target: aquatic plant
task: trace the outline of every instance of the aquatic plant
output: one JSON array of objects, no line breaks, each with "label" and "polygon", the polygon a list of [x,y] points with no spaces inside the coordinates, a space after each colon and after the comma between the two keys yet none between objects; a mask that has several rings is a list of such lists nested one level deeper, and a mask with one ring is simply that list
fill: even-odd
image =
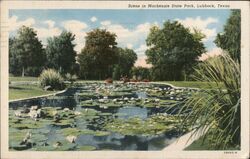
[{"label": "aquatic plant", "polygon": [[178,117],[169,115],[159,114],[160,115],[155,115],[145,120],[145,121],[137,117],[129,118],[128,120],[122,119],[115,119],[111,122],[107,123],[105,127],[104,128],[109,131],[120,133],[124,135],[133,135],[152,136],[159,135],[169,131],[178,132],[179,132],[178,127]]}]

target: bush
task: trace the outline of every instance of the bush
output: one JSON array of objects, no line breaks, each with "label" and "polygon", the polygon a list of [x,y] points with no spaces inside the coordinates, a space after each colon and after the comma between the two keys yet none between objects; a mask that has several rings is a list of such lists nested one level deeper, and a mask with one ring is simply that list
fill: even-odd
[{"label": "bush", "polygon": [[[195,129],[193,135],[196,135],[201,129],[203,134],[203,139],[216,149],[228,149],[233,146],[238,147],[240,146],[241,134],[241,118],[240,114],[241,110],[241,93],[240,80],[241,82],[240,73],[240,67],[239,63],[234,61],[226,52],[221,56],[209,59],[204,61],[195,68],[195,79],[202,82],[210,82],[209,89],[204,90],[193,93],[191,97],[187,99],[185,104],[180,111],[180,115],[182,116],[183,120],[182,126],[188,125]],[[188,110],[193,110],[188,113],[185,112]]]},{"label": "bush", "polygon": [[69,73],[68,72],[65,76],[65,79],[70,82],[72,83],[76,81],[78,77],[75,75],[73,75]]},{"label": "bush", "polygon": [[56,90],[60,90],[65,88],[64,81],[62,77],[59,72],[58,72],[53,69],[46,69],[48,70],[43,70],[39,78],[39,83],[42,88],[44,88],[48,86],[52,87],[51,88],[51,89]]}]

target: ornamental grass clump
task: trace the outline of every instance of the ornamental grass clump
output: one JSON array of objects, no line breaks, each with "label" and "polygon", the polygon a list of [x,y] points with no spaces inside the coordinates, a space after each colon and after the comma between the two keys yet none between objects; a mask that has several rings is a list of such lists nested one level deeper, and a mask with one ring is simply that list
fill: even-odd
[{"label": "ornamental grass clump", "polygon": [[[239,63],[230,58],[228,54],[224,53],[223,55],[213,58],[211,58],[199,64],[195,69],[195,79],[199,81],[211,83],[208,89],[201,90],[197,92],[192,93],[192,96],[186,100],[184,105],[180,111],[180,114],[185,114],[182,121],[182,125],[189,125],[194,130],[192,135],[196,135],[201,132],[203,136],[202,139],[208,143],[210,147],[217,149],[228,149],[232,147],[240,148],[240,132],[241,128],[240,113],[241,98],[240,77],[240,67]],[[192,110],[187,113],[182,113],[188,111],[186,110]]]},{"label": "ornamental grass clump", "polygon": [[61,90],[65,88],[64,81],[61,75],[60,74],[60,73],[53,69],[46,69],[48,70],[43,70],[39,77],[39,83],[42,88],[49,87],[49,89],[54,90]]},{"label": "ornamental grass clump", "polygon": [[78,77],[75,75],[73,75],[69,73],[68,72],[65,76],[65,79],[70,82],[72,83],[76,81]]}]

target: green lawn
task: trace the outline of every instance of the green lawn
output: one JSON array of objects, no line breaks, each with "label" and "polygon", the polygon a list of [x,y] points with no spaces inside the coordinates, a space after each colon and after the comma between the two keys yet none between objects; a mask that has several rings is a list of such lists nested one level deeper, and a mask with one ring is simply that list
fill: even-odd
[{"label": "green lawn", "polygon": [[13,82],[24,81],[38,81],[38,77],[9,77],[9,81],[15,81]]},{"label": "green lawn", "polygon": [[9,100],[17,99],[26,98],[37,96],[49,94],[55,92],[53,91],[46,91],[40,88],[36,85],[19,85],[17,86],[10,86],[9,89]]},{"label": "green lawn", "polygon": [[216,87],[216,83],[209,82],[205,82],[191,81],[164,81],[160,83],[168,83],[178,87],[188,87],[199,88],[203,88],[205,89],[210,88],[209,85],[209,84],[213,86],[214,87]]},{"label": "green lawn", "polygon": [[[9,99],[11,100],[15,99],[26,98],[30,97],[43,95],[51,93],[53,93],[53,91],[45,91],[40,88],[36,85],[29,85],[24,84],[15,86],[10,85],[9,94]],[[208,82],[187,81],[158,81],[161,83],[169,83],[175,86],[180,87],[187,87],[204,88],[208,88]],[[33,81],[38,81],[38,78],[36,77],[9,77],[9,80],[12,82],[30,81],[35,82]],[[93,81],[85,80],[77,80],[77,82],[97,82],[99,81],[94,80]],[[100,81],[99,82],[103,82],[104,81]],[[211,83],[214,85],[216,84]]]}]

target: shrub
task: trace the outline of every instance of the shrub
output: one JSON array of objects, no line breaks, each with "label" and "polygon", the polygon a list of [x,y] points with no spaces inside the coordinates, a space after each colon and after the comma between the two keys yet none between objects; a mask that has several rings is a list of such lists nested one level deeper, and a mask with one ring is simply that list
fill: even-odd
[{"label": "shrub", "polygon": [[[209,144],[215,148],[220,149],[227,149],[232,146],[236,147],[240,146],[240,132],[241,128],[240,115],[240,107],[241,103],[240,96],[240,66],[238,62],[233,61],[229,55],[225,53],[225,54],[219,57],[209,59],[203,62],[195,68],[195,77],[198,81],[207,82],[214,82],[216,86],[211,84],[209,89],[204,90],[193,93],[191,97],[187,99],[187,100],[184,106],[181,110],[181,115],[184,117],[182,125],[189,125],[195,130],[193,136],[199,132],[198,130],[202,130],[203,135],[204,135],[203,139],[209,142]],[[191,110],[190,113],[185,113],[186,110]],[[185,115],[183,116],[182,111]]]},{"label": "shrub", "polygon": [[105,81],[105,83],[113,83],[113,82],[112,78],[107,78]]},{"label": "shrub", "polygon": [[42,88],[47,87],[45,86],[50,86],[51,88],[51,89],[55,90],[59,90],[64,89],[65,86],[63,82],[64,82],[64,81],[61,75],[60,74],[60,73],[53,69],[46,69],[48,70],[43,70],[39,78],[39,83]]},{"label": "shrub", "polygon": [[68,72],[65,76],[65,79],[70,82],[72,83],[76,81],[78,77],[75,75],[73,75],[69,73]]}]

